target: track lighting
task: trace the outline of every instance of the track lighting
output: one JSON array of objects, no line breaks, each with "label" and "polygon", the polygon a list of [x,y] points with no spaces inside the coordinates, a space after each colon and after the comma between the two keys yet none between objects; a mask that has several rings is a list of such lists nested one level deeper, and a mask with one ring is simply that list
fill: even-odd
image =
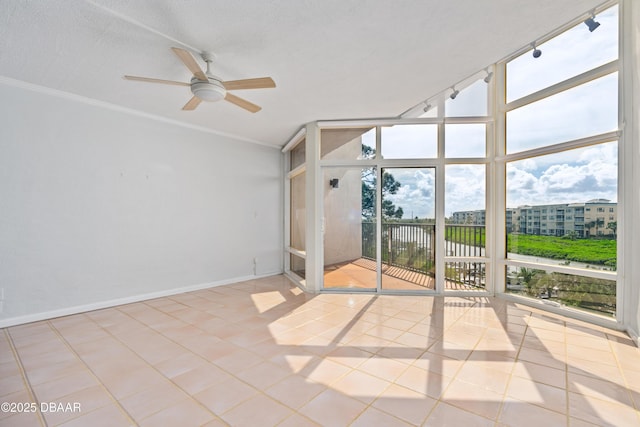
[{"label": "track lighting", "polygon": [[533,48],[533,50],[532,54],[534,58],[539,58],[542,54],[541,50],[536,48],[535,42],[531,44]]},{"label": "track lighting", "polygon": [[493,74],[493,72],[486,70],[484,71],[487,72],[487,76],[483,79],[485,83],[489,83],[491,81]]},{"label": "track lighting", "polygon": [[593,10],[591,13],[591,17],[590,17],[584,21],[584,23],[588,28],[590,32],[592,32],[601,25],[600,24],[599,22],[595,21],[595,14]]},{"label": "track lighting", "polygon": [[459,90],[455,89],[455,87],[452,87],[453,91],[450,96],[450,97],[453,101],[457,96],[459,94]]},{"label": "track lighting", "polygon": [[432,107],[431,104],[427,103],[426,103],[423,109],[423,110],[425,113],[429,111]]}]

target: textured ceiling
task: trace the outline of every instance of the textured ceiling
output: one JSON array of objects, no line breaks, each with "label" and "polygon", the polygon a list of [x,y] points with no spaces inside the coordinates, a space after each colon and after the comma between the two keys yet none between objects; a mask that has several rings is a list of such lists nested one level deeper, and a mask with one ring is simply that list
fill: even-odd
[{"label": "textured ceiling", "polygon": [[[396,116],[424,99],[486,67],[599,4],[603,0],[414,0],[397,1],[325,0],[319,1],[211,0],[1,0],[0,5],[0,76],[60,90],[275,146],[283,146],[299,127],[309,121]],[[191,96],[189,88],[128,81],[121,77],[126,74],[187,82],[192,75],[170,50],[172,46],[215,52],[218,61],[213,73],[225,80],[272,76],[278,88],[233,92],[264,108],[254,115],[226,102],[201,104],[196,111],[186,112],[180,109]]]}]

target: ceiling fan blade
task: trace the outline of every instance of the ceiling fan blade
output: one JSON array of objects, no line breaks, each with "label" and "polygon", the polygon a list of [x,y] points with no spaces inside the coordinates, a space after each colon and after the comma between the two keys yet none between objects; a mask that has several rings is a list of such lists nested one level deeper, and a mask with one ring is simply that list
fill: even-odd
[{"label": "ceiling fan blade", "polygon": [[124,78],[128,80],[147,82],[164,84],[182,86],[190,86],[190,84],[189,83],[173,81],[153,78],[142,77],[125,75]]},{"label": "ceiling fan blade", "polygon": [[224,87],[228,90],[257,89],[266,88],[274,88],[276,85],[272,78],[268,77],[263,77],[261,78],[244,79],[240,80],[228,81],[223,82]]},{"label": "ceiling fan blade", "polygon": [[225,97],[225,100],[230,102],[236,105],[253,113],[259,112],[262,108],[246,100],[231,94],[227,93]]},{"label": "ceiling fan blade", "polygon": [[184,106],[181,110],[189,111],[194,110],[202,101],[201,99],[195,96],[193,96]]},{"label": "ceiling fan blade", "polygon": [[180,48],[172,47],[173,52],[177,55],[180,59],[193,74],[197,79],[204,81],[208,81],[206,76],[196,61],[191,53],[185,50]]}]

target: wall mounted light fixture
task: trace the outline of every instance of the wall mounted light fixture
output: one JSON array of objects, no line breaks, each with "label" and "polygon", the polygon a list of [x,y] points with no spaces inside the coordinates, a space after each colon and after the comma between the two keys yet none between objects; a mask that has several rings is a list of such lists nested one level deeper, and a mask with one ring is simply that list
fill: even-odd
[{"label": "wall mounted light fixture", "polygon": [[332,187],[330,188],[334,188],[334,189],[339,187],[339,179],[337,178],[332,178],[334,179],[330,179],[329,184]]}]

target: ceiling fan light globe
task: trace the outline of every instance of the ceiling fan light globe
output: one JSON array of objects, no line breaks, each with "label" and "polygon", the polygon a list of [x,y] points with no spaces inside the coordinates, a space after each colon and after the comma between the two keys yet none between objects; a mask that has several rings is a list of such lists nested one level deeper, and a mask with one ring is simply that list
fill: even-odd
[{"label": "ceiling fan light globe", "polygon": [[204,101],[210,102],[214,102],[219,101],[225,98],[226,94],[226,90],[222,84],[214,80],[211,80],[207,82],[202,81],[198,81],[192,82],[191,86],[191,90],[194,95]]}]

